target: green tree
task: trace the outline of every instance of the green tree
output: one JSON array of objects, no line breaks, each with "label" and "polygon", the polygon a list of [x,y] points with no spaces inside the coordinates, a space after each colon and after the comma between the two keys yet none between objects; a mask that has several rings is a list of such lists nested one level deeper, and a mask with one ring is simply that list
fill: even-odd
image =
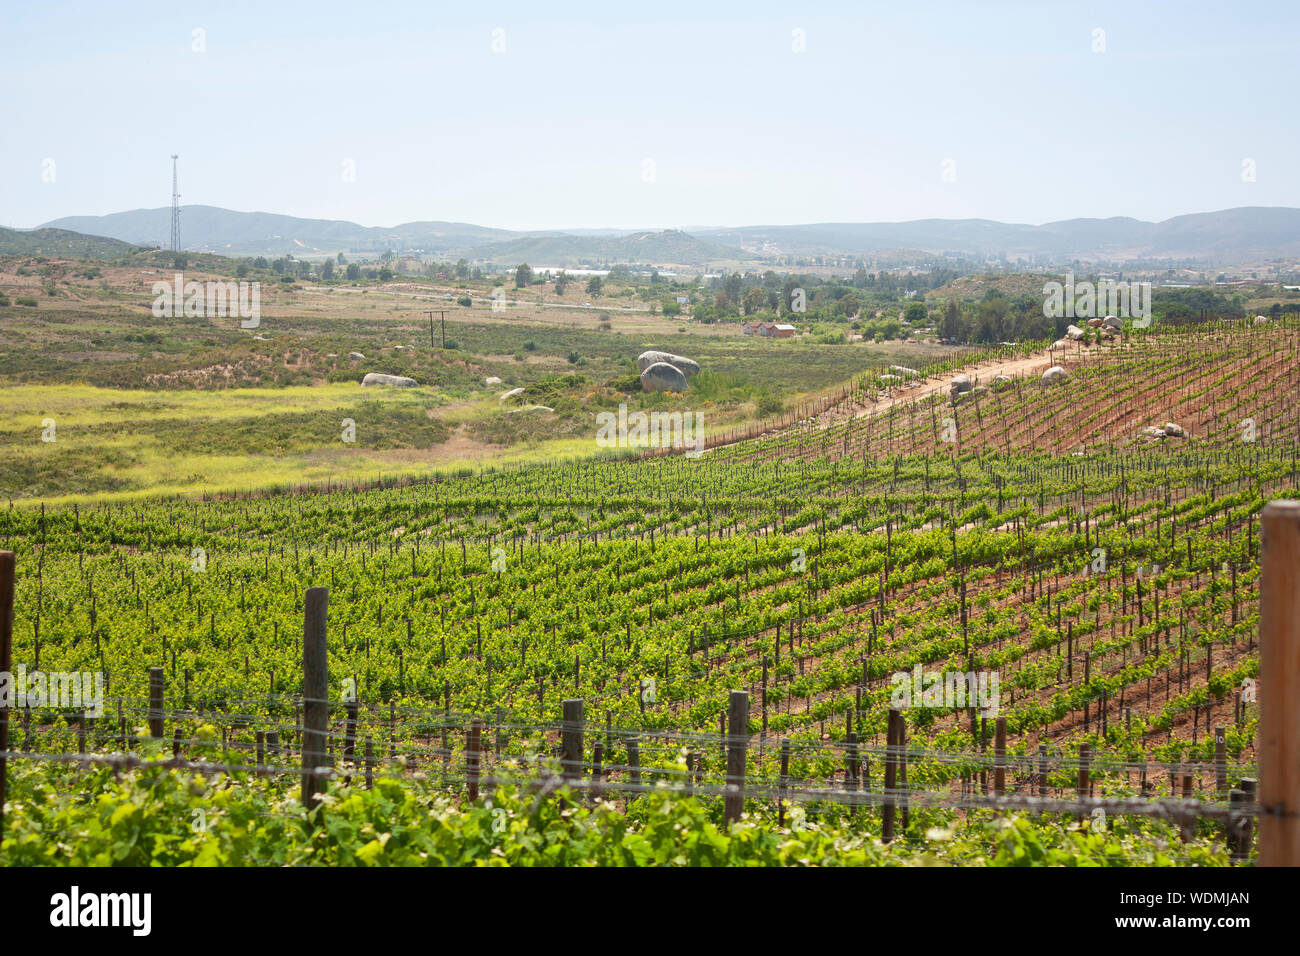
[{"label": "green tree", "polygon": [[747,316],[752,315],[763,307],[766,301],[767,296],[763,289],[756,287],[749,290],[745,295],[742,301],[743,312]]},{"label": "green tree", "polygon": [[955,298],[950,298],[946,304],[943,317],[939,326],[940,337],[951,341],[958,341],[961,337],[962,326],[960,308]]},{"label": "green tree", "polygon": [[359,264],[355,263],[350,263],[346,265],[345,275],[347,280],[352,281],[358,281],[361,277],[361,272]]},{"label": "green tree", "polygon": [[565,272],[561,271],[555,279],[554,288],[556,296],[562,296],[565,292],[568,282],[568,278]]},{"label": "green tree", "polygon": [[594,276],[587,282],[586,291],[588,295],[599,296],[602,292],[603,284],[601,276]]},{"label": "green tree", "polygon": [[334,274],[334,260],[326,258],[322,263],[320,269],[320,274],[322,279],[327,280],[332,279]]},{"label": "green tree", "polygon": [[464,258],[460,258],[455,265],[455,276],[462,279],[468,277],[470,272],[468,264]]},{"label": "green tree", "polygon": [[904,320],[910,324],[923,323],[927,317],[927,312],[925,304],[920,301],[910,301],[905,308]]},{"label": "green tree", "polygon": [[517,267],[515,274],[515,282],[516,288],[524,288],[532,281],[533,272],[531,268],[526,262]]}]

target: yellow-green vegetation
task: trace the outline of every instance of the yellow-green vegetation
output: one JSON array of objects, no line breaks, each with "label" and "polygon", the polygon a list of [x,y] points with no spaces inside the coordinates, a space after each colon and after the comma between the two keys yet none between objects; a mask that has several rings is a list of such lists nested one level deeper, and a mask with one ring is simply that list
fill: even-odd
[{"label": "yellow-green vegetation", "polygon": [[[596,444],[596,415],[619,408],[702,413],[705,433],[739,429],[779,417],[802,401],[890,363],[924,366],[941,350],[920,344],[833,346],[809,339],[778,341],[742,334],[737,321],[700,322],[650,311],[635,281],[608,281],[598,295],[573,282],[561,297],[551,286],[509,289],[506,308],[494,311],[491,295],[499,276],[441,282],[421,276],[345,285],[294,280],[211,256],[195,258],[184,275],[198,281],[244,276],[262,283],[262,312],[257,329],[242,329],[236,317],[152,316],[150,284],[174,274],[153,252],[116,265],[0,256],[0,498],[21,502],[261,490],[294,485],[357,481],[497,463],[565,460],[609,452]],[[682,396],[641,392],[635,359],[646,349],[664,349],[696,359],[703,369]],[[359,382],[369,371],[411,377],[417,388],[363,388]],[[439,318],[434,348],[424,308],[447,309],[445,349]],[[38,307],[25,306],[28,292],[37,295]]]}]

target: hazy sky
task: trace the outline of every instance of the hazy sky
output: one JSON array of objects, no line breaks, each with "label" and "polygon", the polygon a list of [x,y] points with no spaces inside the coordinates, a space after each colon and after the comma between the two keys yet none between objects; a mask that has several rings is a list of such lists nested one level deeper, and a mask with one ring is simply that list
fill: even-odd
[{"label": "hazy sky", "polygon": [[[1295,61],[1300,3],[1103,3],[735,3],[329,3],[5,3],[0,24],[0,224],[28,227],[62,216],[168,205],[172,152],[181,154],[181,201],[385,225],[427,218],[514,228],[647,227],[977,217],[1035,223],[1078,216],[1158,218],[1243,205],[1300,205],[1300,132]],[[1243,160],[1253,160],[1254,182],[1243,181]]]}]

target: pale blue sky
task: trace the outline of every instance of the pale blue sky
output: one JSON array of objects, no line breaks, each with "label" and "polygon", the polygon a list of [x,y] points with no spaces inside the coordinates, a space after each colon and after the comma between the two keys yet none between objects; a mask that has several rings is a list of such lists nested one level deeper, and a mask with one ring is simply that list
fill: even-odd
[{"label": "pale blue sky", "polygon": [[[61,216],[167,205],[170,200],[170,153],[181,153],[181,202],[389,225],[419,219],[457,220],[510,228],[647,227],[978,217],[1036,223],[1077,216],[1129,215],[1148,220],[1241,205],[1300,205],[1297,4],[1111,3],[675,3],[247,3],[8,3],[0,17],[0,224],[27,227]],[[1094,28],[1105,30],[1105,53],[1092,53]],[[1242,182],[1245,158],[1255,161],[1256,182]],[[207,52],[193,52],[194,29],[203,29]],[[804,30],[806,53],[793,52],[794,30]],[[942,181],[943,160],[954,160],[955,182]],[[505,52],[492,51],[495,29],[503,30]],[[344,160],[355,162],[355,182],[344,182]],[[53,159],[54,182],[42,181],[46,159]]]}]

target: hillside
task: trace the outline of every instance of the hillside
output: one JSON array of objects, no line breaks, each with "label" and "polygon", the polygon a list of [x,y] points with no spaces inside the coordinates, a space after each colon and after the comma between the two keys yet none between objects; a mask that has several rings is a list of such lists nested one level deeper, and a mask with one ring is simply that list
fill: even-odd
[{"label": "hillside", "polygon": [[[507,231],[459,223],[427,221],[405,223],[394,227],[365,227],[348,221],[311,219],[261,212],[242,212],[204,205],[185,205],[181,214],[183,244],[186,250],[213,252],[228,255],[331,255],[341,251],[371,252],[421,250],[444,253],[471,245],[518,235]],[[67,217],[50,222],[48,226],[91,232],[141,244],[165,244],[170,231],[170,207],[162,207],[95,216]]]},{"label": "hillside", "polygon": [[625,236],[607,237],[560,235],[528,237],[476,247],[466,254],[471,259],[504,266],[526,262],[548,265],[625,263],[703,266],[719,260],[740,260],[748,257],[737,248],[704,241],[680,231],[667,230],[660,232],[640,232]]},{"label": "hillside", "polygon": [[117,259],[138,251],[138,247],[130,243],[100,235],[92,235],[66,229],[45,227],[28,231],[20,231],[0,227],[0,255],[27,255],[64,258]]},{"label": "hillside", "polygon": [[[1300,208],[1246,207],[1181,216],[1155,223],[1120,217],[1071,219],[1034,226],[977,219],[897,222],[693,227],[690,231],[550,230],[523,232],[453,222],[417,221],[390,227],[368,227],[345,221],[309,219],[261,212],[240,212],[196,204],[182,208],[182,235],[185,249],[233,255],[331,256],[339,251],[376,254],[388,249],[444,258],[466,258],[493,265],[516,265],[523,260],[558,266],[582,263],[637,263],[703,265],[720,260],[760,265],[779,257],[867,257],[887,254],[901,262],[921,256],[1034,257],[1048,262],[1097,261],[1201,262],[1227,266],[1273,259],[1300,259]],[[170,230],[170,210],[166,207],[95,216],[64,217],[44,226],[115,238],[135,244],[165,245]]]},{"label": "hillside", "polygon": [[1205,260],[1227,265],[1266,259],[1300,257],[1300,208],[1242,207],[1220,211],[1180,216],[1157,223],[1119,217],[1104,219],[1079,218],[1037,225],[1010,224],[984,220],[920,220],[896,223],[833,223],[696,230],[702,238],[738,245],[748,250],[768,248],[786,256],[857,255],[904,249],[976,257],[1001,255],[1049,258],[1053,260],[1085,259],[1127,261],[1140,259]]}]

